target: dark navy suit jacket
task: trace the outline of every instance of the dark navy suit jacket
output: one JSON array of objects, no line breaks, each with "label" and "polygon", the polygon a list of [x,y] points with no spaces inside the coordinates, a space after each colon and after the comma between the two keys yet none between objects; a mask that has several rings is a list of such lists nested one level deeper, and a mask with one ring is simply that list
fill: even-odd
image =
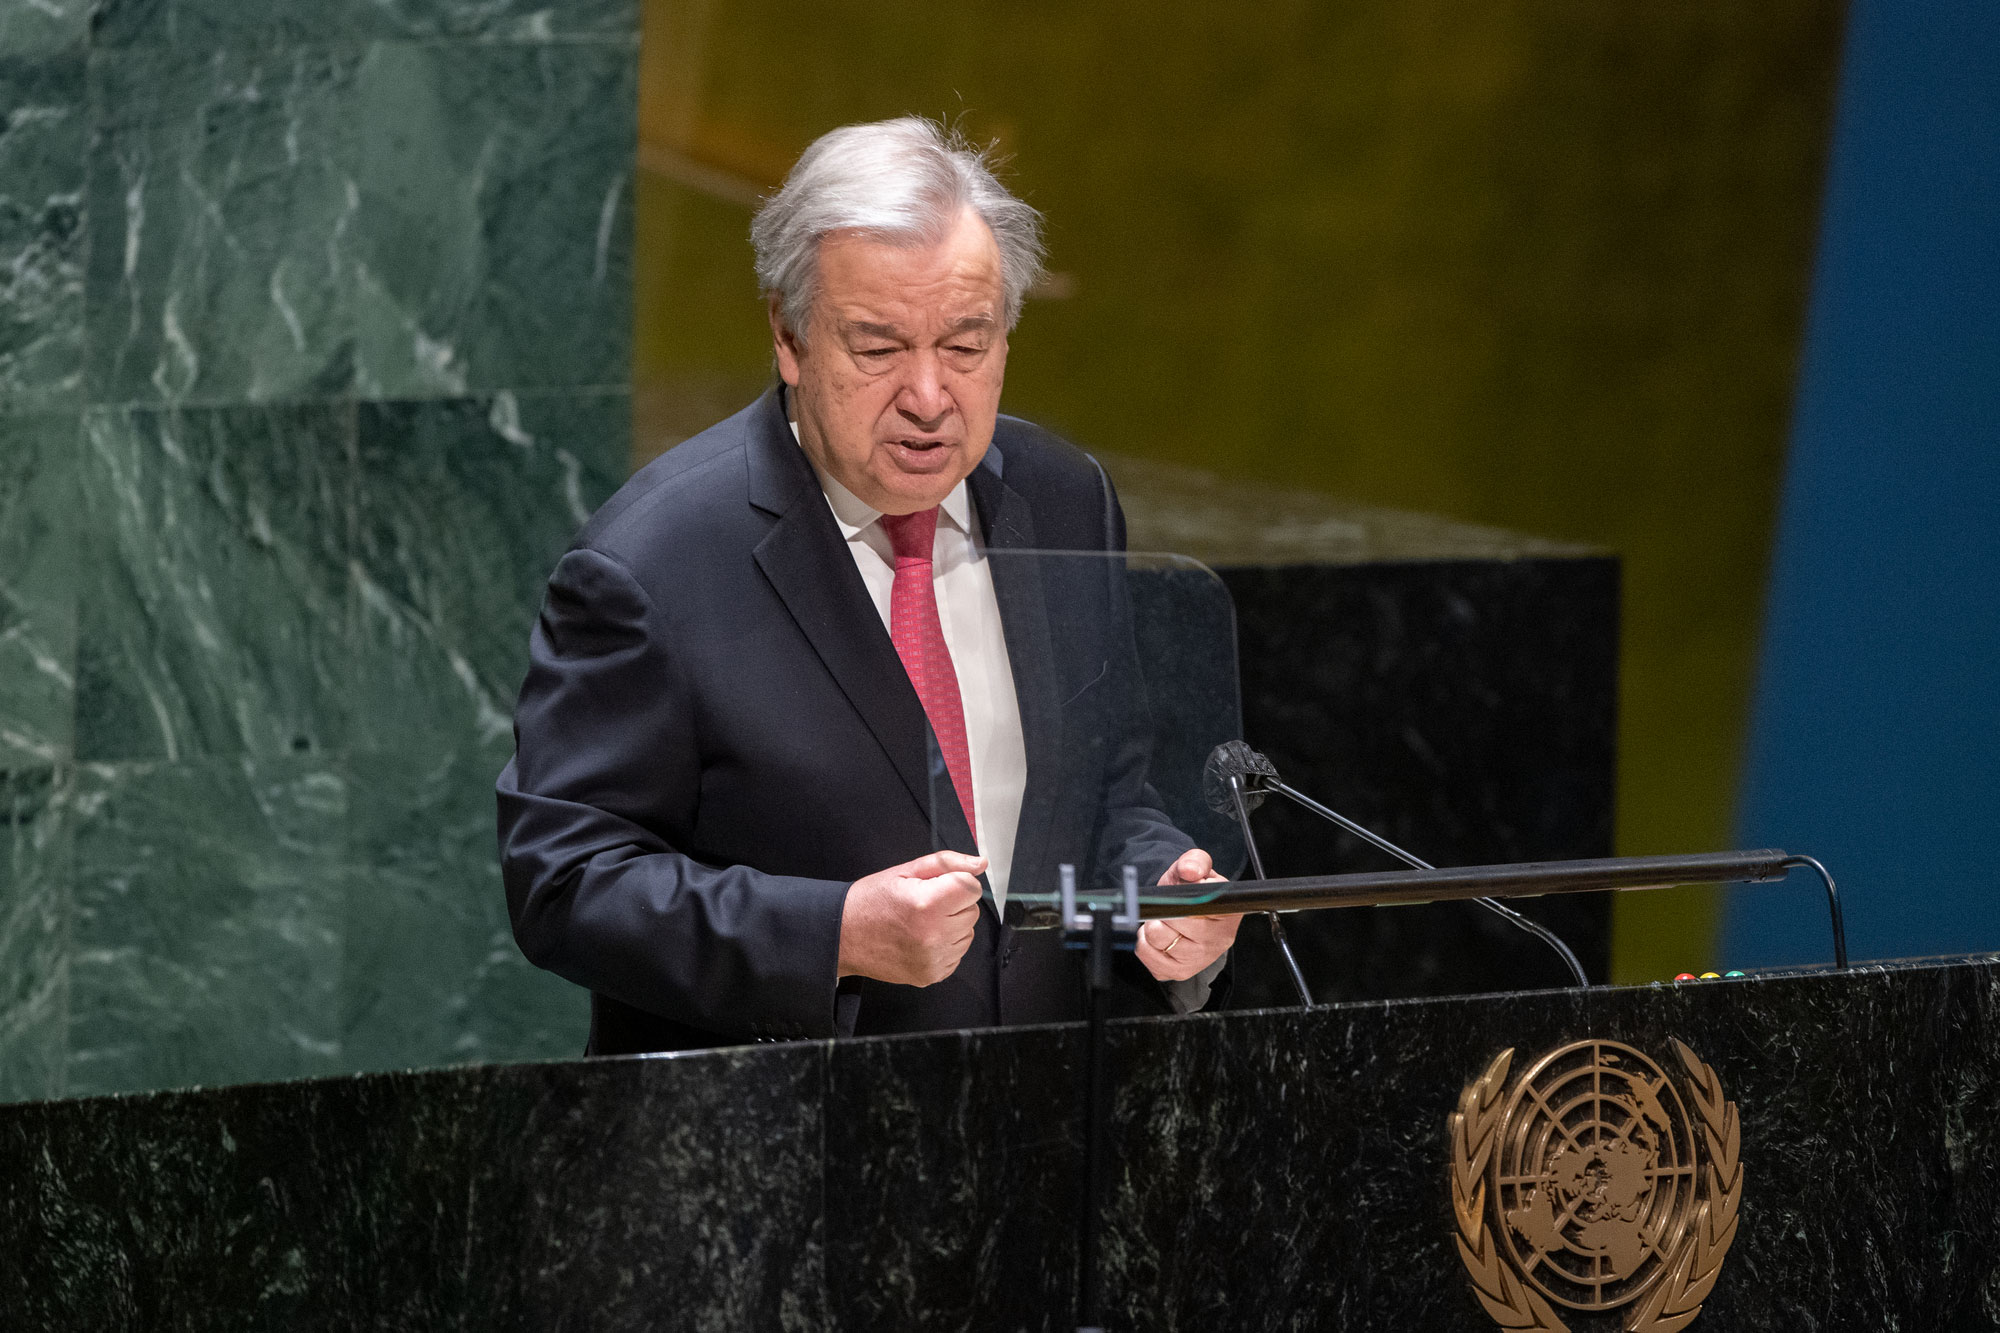
[{"label": "dark navy suit jacket", "polygon": [[[1064,1020],[1082,1015],[1081,971],[1054,931],[1018,931],[984,900],[974,943],[951,978],[925,989],[835,976],[842,906],[851,881],[945,846],[973,846],[948,779],[939,781],[921,706],[774,389],[742,412],[672,450],[636,474],[589,522],[551,576],[516,716],[516,754],[497,781],[504,876],[516,938],[529,959],[593,991],[592,1053],[685,1049],[759,1038],[801,1038]],[[1011,892],[1048,891],[1064,861],[1102,879],[1129,861],[1151,882],[1191,843],[1162,813],[1146,780],[1147,734],[1121,579],[1085,573],[1098,563],[1000,559],[991,565],[1020,706],[1028,768]],[[1123,517],[1095,461],[1033,424],[1005,416],[968,486],[991,550],[1102,550],[1123,545]],[[1167,1012],[1165,992],[1129,954],[1119,959],[1119,1012]]]}]

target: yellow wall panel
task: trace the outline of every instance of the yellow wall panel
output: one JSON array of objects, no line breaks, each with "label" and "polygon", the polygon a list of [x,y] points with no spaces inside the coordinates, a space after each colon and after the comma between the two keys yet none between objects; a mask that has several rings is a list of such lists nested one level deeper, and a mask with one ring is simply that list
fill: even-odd
[{"label": "yellow wall panel", "polygon": [[[1323,5],[780,3],[776,0],[649,0],[641,102],[643,183],[638,199],[640,448],[654,450],[748,400],[769,372],[747,241],[748,205],[814,136],[840,123],[913,112],[950,117],[1012,154],[1011,181],[1049,215],[1055,298],[1031,302],[1012,349],[1007,405],[1094,447],[1612,548],[1627,562],[1619,845],[1630,853],[1711,848],[1727,843],[1773,515],[1806,297],[1842,16],[1833,0],[1626,5],[1540,0],[1474,6],[1405,0]],[[1615,973],[1625,980],[1666,975],[1707,958],[1715,920],[1708,895],[1686,891],[1621,902]]]}]

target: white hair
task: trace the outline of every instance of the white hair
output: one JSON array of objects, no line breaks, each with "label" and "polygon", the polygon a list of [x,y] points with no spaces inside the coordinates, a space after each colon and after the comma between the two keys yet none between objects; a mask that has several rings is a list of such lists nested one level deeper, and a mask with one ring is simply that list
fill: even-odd
[{"label": "white hair", "polygon": [[778,297],[786,325],[801,340],[817,289],[819,244],[836,232],[857,232],[903,244],[941,243],[964,210],[970,207],[989,227],[1000,253],[1006,327],[1016,325],[1025,293],[1041,276],[1044,253],[1039,212],[1003,187],[992,172],[988,150],[973,149],[957,132],[924,118],[914,116],[838,128],[817,139],[797,161],[780,189],[761,206],[750,227],[761,289]]}]

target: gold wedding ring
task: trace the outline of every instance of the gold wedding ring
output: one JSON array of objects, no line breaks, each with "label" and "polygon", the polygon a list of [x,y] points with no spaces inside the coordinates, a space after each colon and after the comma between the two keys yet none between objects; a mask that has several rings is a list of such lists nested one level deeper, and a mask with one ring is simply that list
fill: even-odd
[{"label": "gold wedding ring", "polygon": [[1183,937],[1179,932],[1174,931],[1171,927],[1167,927],[1171,937],[1170,943],[1160,950],[1163,955],[1170,955],[1174,949]]}]

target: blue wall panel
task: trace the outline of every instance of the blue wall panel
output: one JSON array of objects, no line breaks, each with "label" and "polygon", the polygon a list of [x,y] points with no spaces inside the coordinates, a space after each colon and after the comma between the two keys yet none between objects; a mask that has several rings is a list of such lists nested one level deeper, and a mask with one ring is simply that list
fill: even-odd
[{"label": "blue wall panel", "polygon": [[[1843,883],[1853,955],[1880,958],[2000,947],[2000,6],[1981,0],[1925,5],[1856,0],[1851,19],[1822,240],[1775,562],[1740,826],[1741,843],[1817,853]],[[1800,875],[1790,887],[1737,890],[1726,918],[1723,955],[1735,966],[1822,960],[1829,948],[1817,890]]]}]

